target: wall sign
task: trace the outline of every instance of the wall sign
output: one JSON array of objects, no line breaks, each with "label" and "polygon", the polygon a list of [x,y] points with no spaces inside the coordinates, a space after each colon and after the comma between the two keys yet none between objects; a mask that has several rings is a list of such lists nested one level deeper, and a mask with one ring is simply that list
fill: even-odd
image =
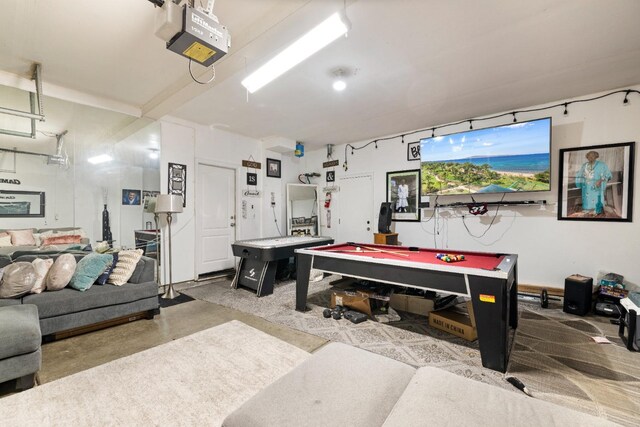
[{"label": "wall sign", "polygon": [[168,185],[168,194],[173,194],[182,196],[183,200],[183,207],[186,207],[186,188],[187,166],[182,164],[172,163],[168,163],[169,174]]},{"label": "wall sign", "polygon": [[245,167],[255,169],[261,169],[261,164],[262,163],[249,160],[243,160],[242,162],[242,166]]},{"label": "wall sign", "polygon": [[323,162],[323,168],[327,168],[332,167],[339,166],[339,160],[330,160],[332,161]]},{"label": "wall sign", "polygon": [[17,179],[8,179],[0,178],[0,184],[6,184],[21,185],[21,181]]},{"label": "wall sign", "polygon": [[326,182],[335,182],[335,171],[331,170],[333,171],[327,171],[326,174]]},{"label": "wall sign", "polygon": [[246,180],[247,185],[257,186],[257,173],[247,173],[247,182]]},{"label": "wall sign", "polygon": [[407,145],[407,160],[409,161],[420,160],[420,142],[419,141],[417,142],[408,143]]}]

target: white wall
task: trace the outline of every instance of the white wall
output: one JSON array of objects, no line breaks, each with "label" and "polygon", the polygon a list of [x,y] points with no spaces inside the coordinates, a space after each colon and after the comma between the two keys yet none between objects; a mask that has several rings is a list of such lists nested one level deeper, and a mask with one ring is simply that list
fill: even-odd
[{"label": "white wall", "polygon": [[[630,104],[623,106],[623,93],[596,101],[569,105],[569,115],[564,116],[562,108],[518,115],[519,121],[551,116],[553,121],[552,140],[552,190],[547,192],[507,195],[506,200],[547,200],[547,206],[517,206],[501,207],[491,229],[486,230],[497,210],[492,206],[488,214],[476,217],[469,215],[467,209],[439,209],[431,220],[432,210],[424,210],[421,223],[395,222],[394,226],[401,242],[405,245],[451,249],[514,253],[519,255],[519,275],[520,283],[562,288],[566,277],[574,273],[596,277],[599,271],[615,272],[624,275],[629,281],[638,283],[640,279],[634,255],[640,253],[640,232],[637,223],[640,212],[640,194],[634,198],[634,222],[623,223],[609,222],[557,221],[558,159],[560,149],[640,140],[640,100],[638,96],[630,96]],[[372,145],[351,155],[349,149],[347,174],[371,171],[374,175],[374,219],[380,205],[386,198],[386,172],[419,168],[419,161],[407,161],[407,146],[397,139],[378,143],[378,150]],[[326,149],[307,151],[304,160],[304,167],[309,170],[320,170],[326,158]],[[344,161],[344,144],[334,147],[333,159],[339,158],[341,167],[335,169],[337,178],[345,175],[342,165]],[[510,123],[510,117],[475,123],[476,128]],[[469,130],[468,124],[438,130],[439,135]],[[440,199],[438,203],[470,202],[469,198],[449,197]],[[404,139],[407,143],[432,135],[430,130]],[[337,237],[337,229],[335,225],[330,229],[323,228],[321,234]],[[476,196],[478,201],[498,201],[498,196]],[[640,174],[635,172],[634,189],[640,188]],[[466,230],[462,221],[462,214],[471,232],[478,237],[473,237]],[[339,204],[340,192],[332,196]],[[368,140],[352,144],[357,147],[365,144]],[[425,117],[425,127],[439,124],[428,124]],[[325,186],[323,169],[321,181]],[[588,98],[599,94],[580,97]]]},{"label": "white wall", "polygon": [[[177,214],[172,225],[172,243],[174,255],[180,253],[179,257],[174,256],[172,272],[174,282],[193,280],[197,278],[196,258],[197,216],[195,210],[196,166],[201,163],[230,168],[236,170],[236,239],[240,240],[279,235],[274,220],[274,211],[282,234],[286,234],[284,197],[286,184],[296,178],[299,170],[293,159],[271,151],[263,150],[261,141],[218,129],[214,129],[170,117],[162,119],[161,176],[161,192],[166,194],[167,182],[167,168],[169,162],[187,164],[187,206],[183,213]],[[242,161],[251,159],[262,163],[262,169],[249,172],[257,172],[260,197],[251,197],[244,194],[247,189],[246,180],[247,168],[242,167]],[[282,160],[282,179],[266,177],[266,157]],[[247,218],[242,218],[242,201],[247,203]],[[271,195],[273,191],[277,206],[271,208]]]}]

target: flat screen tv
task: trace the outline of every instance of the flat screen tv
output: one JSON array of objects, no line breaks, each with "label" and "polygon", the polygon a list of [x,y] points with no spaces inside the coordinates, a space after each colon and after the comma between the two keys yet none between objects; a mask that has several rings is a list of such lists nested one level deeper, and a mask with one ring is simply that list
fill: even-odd
[{"label": "flat screen tv", "polygon": [[550,191],[550,168],[551,118],[540,119],[422,139],[420,143],[421,169],[421,196],[452,195],[544,191]]}]

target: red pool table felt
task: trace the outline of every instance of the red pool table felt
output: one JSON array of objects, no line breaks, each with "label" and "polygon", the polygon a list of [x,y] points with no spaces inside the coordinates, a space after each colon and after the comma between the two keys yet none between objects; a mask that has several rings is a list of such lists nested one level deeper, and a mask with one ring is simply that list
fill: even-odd
[{"label": "red pool table felt", "polygon": [[[374,258],[424,263],[490,270],[495,270],[504,258],[505,255],[489,253],[434,249],[420,248],[416,251],[410,251],[409,247],[388,245],[355,243],[351,244],[342,243],[314,248],[314,251],[328,252]],[[464,261],[450,262],[446,262],[436,258],[437,253],[442,253],[458,255],[465,255]],[[386,252],[371,251],[366,248],[378,249]],[[363,252],[357,252],[355,247],[360,247]],[[407,256],[393,254],[388,252],[396,252]]]}]

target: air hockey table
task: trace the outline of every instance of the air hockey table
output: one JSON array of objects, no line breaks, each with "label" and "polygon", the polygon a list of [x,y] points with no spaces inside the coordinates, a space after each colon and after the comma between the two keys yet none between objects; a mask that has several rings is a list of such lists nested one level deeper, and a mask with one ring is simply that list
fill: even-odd
[{"label": "air hockey table", "polygon": [[314,268],[329,273],[387,283],[400,286],[439,291],[468,297],[472,300],[483,367],[506,372],[513,336],[517,327],[517,255],[447,250],[446,252],[465,256],[463,261],[448,263],[435,257],[443,250],[350,242],[319,247],[297,249],[296,311],[305,311],[308,291],[310,269]]},{"label": "air hockey table", "polygon": [[272,294],[274,286],[276,273],[279,261],[293,257],[296,249],[332,244],[334,240],[328,237],[316,236],[286,236],[236,241],[232,245],[233,254],[241,259],[232,283],[233,289],[242,286],[255,290],[258,297]]}]

